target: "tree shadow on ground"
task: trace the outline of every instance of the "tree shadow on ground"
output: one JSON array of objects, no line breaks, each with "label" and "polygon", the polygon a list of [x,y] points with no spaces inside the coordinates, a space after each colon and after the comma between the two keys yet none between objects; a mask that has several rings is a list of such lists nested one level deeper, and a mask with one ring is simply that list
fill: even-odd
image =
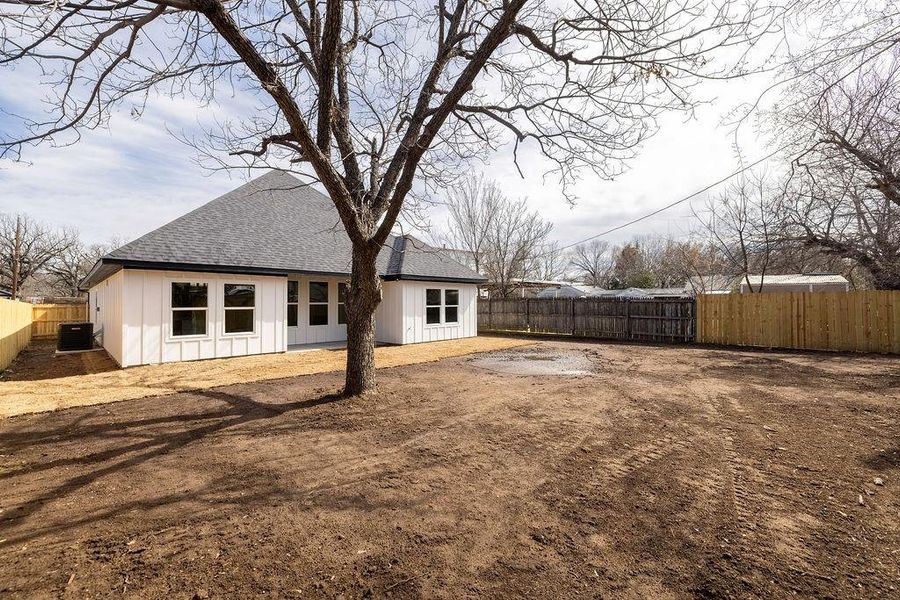
[{"label": "tree shadow on ground", "polygon": [[[224,431],[251,423],[263,421],[291,413],[342,400],[342,396],[330,394],[299,401],[274,405],[255,401],[248,397],[219,390],[203,390],[194,394],[225,402],[228,409],[191,415],[181,414],[154,419],[119,422],[97,425],[97,435],[116,437],[116,430],[147,425],[148,421],[158,425],[188,423],[199,423],[194,427],[151,434],[144,440],[85,455],[58,459],[3,473],[0,478],[8,481],[18,477],[58,467],[99,465],[96,468],[67,479],[7,512],[6,521],[18,525],[38,512],[45,503],[59,500],[84,488],[103,478],[134,467],[181,449]],[[196,496],[197,492],[192,491],[161,498],[120,505],[109,511],[66,523],[65,528],[98,521],[138,508],[146,508],[184,499],[188,496]],[[8,542],[24,542],[48,532],[46,528],[40,528],[18,537],[10,538]],[[58,437],[38,434],[39,442],[59,443]],[[93,435],[91,426],[71,435],[83,437]],[[20,447],[28,443],[27,433],[21,433],[16,441]],[[246,481],[240,481],[239,485],[246,490]],[[208,486],[220,493],[221,488]]]},{"label": "tree shadow on ground", "polygon": [[883,471],[900,469],[900,446],[889,448],[879,452],[867,458],[864,462],[865,466],[876,471]]}]

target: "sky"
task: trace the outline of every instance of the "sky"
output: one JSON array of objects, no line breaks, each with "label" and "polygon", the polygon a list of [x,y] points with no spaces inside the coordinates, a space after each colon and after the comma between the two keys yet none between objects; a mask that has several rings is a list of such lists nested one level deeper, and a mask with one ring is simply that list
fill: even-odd
[{"label": "sky", "polygon": [[[87,243],[134,239],[240,185],[247,179],[246,171],[210,172],[198,167],[196,150],[180,141],[172,132],[187,132],[239,114],[242,106],[200,106],[187,99],[153,96],[140,119],[123,112],[113,115],[108,128],[86,132],[76,145],[55,148],[48,144],[25,148],[23,163],[0,159],[0,212],[23,212],[44,223],[77,229]],[[755,98],[768,83],[765,75],[750,79],[705,83],[696,91],[709,102],[699,107],[691,119],[673,113],[661,119],[659,133],[644,143],[624,174],[609,182],[587,174],[575,187],[576,204],[567,203],[557,185],[543,177],[546,165],[534,153],[525,153],[522,162],[525,179],[516,171],[509,146],[502,149],[479,167],[513,198],[526,198],[530,206],[555,225],[551,237],[566,246],[650,212],[691,193],[740,168],[732,128],[721,124],[723,117],[748,98]],[[685,204],[604,238],[615,244],[640,235],[683,237],[694,227],[689,204]],[[27,69],[4,71],[0,84],[0,107],[7,113],[22,112],[42,101],[45,92]],[[748,163],[766,152],[749,127],[743,127],[740,147]],[[21,131],[17,119],[0,111],[0,134]],[[435,229],[446,223],[445,211],[438,205],[428,212]],[[692,204],[701,209],[706,196],[698,197]]]}]

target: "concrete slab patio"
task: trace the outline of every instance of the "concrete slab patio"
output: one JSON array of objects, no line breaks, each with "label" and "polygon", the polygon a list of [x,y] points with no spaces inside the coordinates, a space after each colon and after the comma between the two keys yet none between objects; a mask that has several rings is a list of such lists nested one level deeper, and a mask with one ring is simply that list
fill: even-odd
[{"label": "concrete slab patio", "polygon": [[[37,372],[28,373],[29,366],[20,361],[53,362],[52,350],[24,352],[25,356],[11,366],[18,380],[0,381],[0,418],[24,414],[50,411],[78,406],[86,406],[235,384],[338,371],[345,367],[346,351],[340,348],[324,348],[300,353],[296,352],[167,364],[118,369],[108,360],[92,352],[87,360],[79,357],[77,366],[85,374],[53,377],[54,369],[44,366]],[[474,338],[401,346],[376,347],[376,367],[383,368],[428,362],[475,353],[505,349],[530,344],[534,342],[509,338],[480,336]]]}]

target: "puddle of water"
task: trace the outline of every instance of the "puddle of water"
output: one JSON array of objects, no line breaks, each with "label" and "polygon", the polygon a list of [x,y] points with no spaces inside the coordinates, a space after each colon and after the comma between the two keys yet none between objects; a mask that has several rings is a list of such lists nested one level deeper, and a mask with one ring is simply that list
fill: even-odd
[{"label": "puddle of water", "polygon": [[583,353],[578,351],[573,352],[549,350],[541,353],[531,352],[527,353],[514,351],[493,353],[476,357],[470,361],[473,366],[496,372],[521,375],[535,375],[580,376],[594,373],[594,366],[590,359]]}]

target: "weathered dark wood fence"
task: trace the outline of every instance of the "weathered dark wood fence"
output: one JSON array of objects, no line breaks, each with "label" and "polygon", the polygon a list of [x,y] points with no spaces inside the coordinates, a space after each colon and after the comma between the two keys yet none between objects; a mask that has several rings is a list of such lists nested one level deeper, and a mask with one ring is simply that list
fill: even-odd
[{"label": "weathered dark wood fence", "polygon": [[549,333],[594,338],[674,342],[694,341],[696,312],[694,299],[653,299],[647,300],[604,298],[556,298],[552,299],[538,299],[478,300],[478,329],[485,332],[496,331]]}]

